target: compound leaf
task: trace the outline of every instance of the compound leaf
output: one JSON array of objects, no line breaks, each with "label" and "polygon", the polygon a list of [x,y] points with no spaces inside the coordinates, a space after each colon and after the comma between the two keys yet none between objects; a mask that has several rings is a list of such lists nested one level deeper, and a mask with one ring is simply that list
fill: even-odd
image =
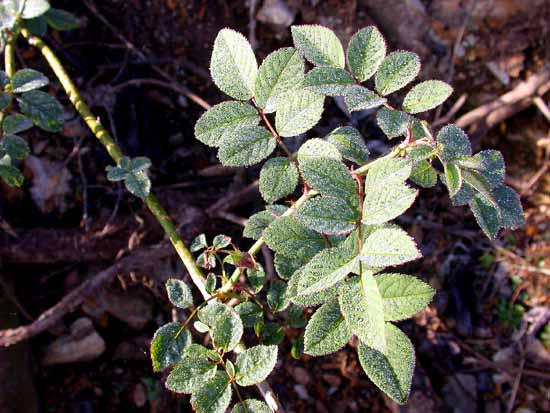
[{"label": "compound leaf", "polygon": [[331,66],[344,69],[345,65],[345,59],[343,47],[340,41],[333,31],[325,27],[317,25],[303,25],[299,26],[292,26],[291,29],[292,36],[295,46],[306,59],[316,66]]},{"label": "compound leaf", "polygon": [[277,109],[279,97],[287,92],[298,88],[304,79],[305,63],[296,49],[290,47],[288,48],[283,48],[273,52],[267,56],[260,66],[255,84],[255,98],[257,106],[263,109],[265,113],[272,113]]},{"label": "compound leaf", "polygon": [[351,126],[344,126],[336,129],[326,136],[326,140],[335,146],[345,159],[349,160],[359,165],[362,165],[368,162],[369,156],[369,151],[359,131]]},{"label": "compound leaf", "polygon": [[381,352],[362,343],[359,346],[358,354],[360,363],[364,371],[372,382],[391,398],[400,404],[406,403],[410,390],[414,370],[415,360],[414,347],[406,335],[396,327],[391,324],[387,323],[385,330],[386,353]]},{"label": "compound leaf", "polygon": [[259,186],[260,192],[265,201],[270,204],[292,193],[295,189],[298,183],[299,175],[298,170],[293,162],[287,158],[281,157],[277,157],[269,160],[264,164],[260,172]]},{"label": "compound leaf", "polygon": [[292,91],[280,97],[276,115],[275,124],[277,132],[284,137],[292,137],[304,133],[315,126],[321,118],[324,102],[324,96],[304,89]]},{"label": "compound leaf", "polygon": [[172,366],[181,360],[187,347],[191,344],[192,339],[191,334],[187,329],[181,330],[181,324],[173,322],[166,324],[158,329],[155,333],[151,343],[150,353],[152,361],[153,369],[156,372],[164,370]]},{"label": "compound leaf", "polygon": [[166,283],[166,288],[169,299],[174,306],[184,309],[189,307],[193,305],[193,298],[192,293],[190,288],[184,281],[176,279],[169,279]]},{"label": "compound leaf", "polygon": [[274,345],[267,346],[265,345],[260,345],[249,348],[238,355],[235,364],[236,370],[237,384],[241,386],[250,386],[261,382],[266,379],[273,369],[277,361],[278,348]]},{"label": "compound leaf", "polygon": [[249,126],[243,128],[237,129],[225,134],[219,149],[218,156],[221,163],[226,166],[249,166],[257,163],[268,157],[274,150],[276,146],[276,140],[268,130],[259,126]]},{"label": "compound leaf", "polygon": [[352,334],[344,318],[341,313],[337,299],[324,304],[313,314],[306,327],[304,337],[304,353],[314,356],[323,356],[338,351],[347,344]]},{"label": "compound leaf", "polygon": [[438,80],[428,80],[415,85],[407,94],[403,102],[403,108],[406,112],[414,114],[430,110],[442,104],[453,92],[453,88],[446,83]]},{"label": "compound leaf", "polygon": [[347,57],[350,68],[355,77],[361,82],[368,80],[378,69],[386,54],[386,44],[382,35],[378,29],[374,26],[369,26],[359,31],[353,35],[349,42],[347,50]]},{"label": "compound leaf", "polygon": [[254,126],[258,125],[260,118],[256,109],[252,106],[243,102],[227,101],[216,105],[211,108],[200,117],[195,126],[195,137],[201,142],[209,146],[215,147],[219,147],[225,134],[228,134],[245,127]]},{"label": "compound leaf", "polygon": [[425,308],[431,301],[435,293],[434,289],[424,282],[413,276],[395,273],[385,273],[375,277],[379,290],[383,300],[384,315],[385,321],[397,321],[409,318]]},{"label": "compound leaf", "polygon": [[230,96],[238,100],[247,100],[253,97],[255,84],[258,68],[254,53],[247,39],[241,34],[231,29],[225,28],[220,31],[215,40],[211,59],[210,70],[213,81],[220,90]]}]

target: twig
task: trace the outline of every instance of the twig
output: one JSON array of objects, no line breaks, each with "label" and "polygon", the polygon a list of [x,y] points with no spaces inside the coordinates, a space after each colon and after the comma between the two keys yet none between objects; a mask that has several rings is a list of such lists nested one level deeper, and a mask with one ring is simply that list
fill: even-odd
[{"label": "twig", "polygon": [[452,120],[456,113],[460,110],[467,100],[468,94],[464,93],[457,100],[453,105],[449,111],[442,117],[437,117],[432,123],[430,127],[435,128],[440,125],[447,123]]},{"label": "twig", "polygon": [[533,100],[536,95],[542,95],[550,89],[550,68],[546,67],[537,74],[532,75],[527,81],[521,82],[513,89],[493,101],[483,105],[469,112],[462,116],[456,121],[456,125],[461,128],[471,127],[470,132],[479,136],[483,135],[490,129],[502,121],[528,107],[533,103]]},{"label": "twig", "polygon": [[68,313],[72,311],[84,302],[86,298],[93,294],[96,290],[123,270],[128,271],[138,271],[148,264],[170,256],[173,252],[164,241],[156,246],[141,250],[130,255],[122,259],[112,266],[94,276],[66,295],[55,305],[41,314],[37,319],[30,324],[13,329],[9,329],[0,331],[0,347],[10,346],[35,336],[51,328],[58,322]]}]

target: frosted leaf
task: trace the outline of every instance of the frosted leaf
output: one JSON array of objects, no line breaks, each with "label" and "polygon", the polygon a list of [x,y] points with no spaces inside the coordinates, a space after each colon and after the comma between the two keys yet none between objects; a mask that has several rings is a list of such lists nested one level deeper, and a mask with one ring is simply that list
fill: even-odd
[{"label": "frosted leaf", "polygon": [[314,356],[321,356],[336,352],[346,345],[352,334],[340,311],[339,305],[337,300],[333,300],[321,306],[313,315],[306,326],[304,337],[304,353]]},{"label": "frosted leaf", "polygon": [[276,140],[269,131],[262,127],[258,126],[250,126],[235,130],[225,135],[220,145],[218,156],[221,163],[226,166],[249,166],[257,163],[268,157],[274,150],[276,146]]},{"label": "frosted leaf", "polygon": [[362,165],[368,162],[369,156],[369,151],[359,131],[351,126],[345,126],[334,129],[330,134],[326,136],[326,140],[335,146],[345,159],[349,160],[359,165]]},{"label": "frosted leaf", "polygon": [[373,109],[383,105],[387,100],[370,90],[361,86],[357,85],[347,89],[346,93],[344,96],[344,100],[349,112]]},{"label": "frosted leaf", "polygon": [[303,25],[299,26],[292,26],[291,29],[292,36],[295,46],[306,59],[316,66],[331,66],[344,69],[345,65],[345,60],[344,51],[341,43],[333,31],[325,27],[317,25]]},{"label": "frosted leaf", "polygon": [[322,116],[325,96],[302,89],[301,90],[291,91],[280,97],[275,120],[275,126],[278,133],[283,137],[292,137],[306,132],[317,124]]},{"label": "frosted leaf", "polygon": [[430,110],[442,104],[453,92],[453,88],[446,83],[438,80],[428,80],[415,85],[407,94],[403,102],[403,108],[406,112],[414,114]]},{"label": "frosted leaf", "polygon": [[421,254],[416,245],[415,241],[403,230],[395,225],[374,230],[366,239],[364,243],[360,258],[367,266],[374,267],[383,267],[399,265],[420,258]]},{"label": "frosted leaf", "polygon": [[378,69],[386,54],[386,45],[383,37],[379,30],[374,26],[370,26],[360,30],[352,36],[349,42],[347,50],[347,55],[348,63],[354,76],[361,82],[363,82],[370,78]]},{"label": "frosted leaf", "polygon": [[357,222],[358,216],[357,205],[352,206],[346,201],[340,198],[325,196],[321,196],[309,200],[297,210],[296,219],[309,228],[318,232],[326,234],[334,234],[347,233],[354,229]]},{"label": "frosted leaf", "polygon": [[298,183],[299,175],[298,170],[294,164],[288,158],[280,157],[269,159],[263,166],[260,173],[259,187],[261,195],[267,203],[272,203],[292,193],[295,189]]},{"label": "frosted leaf", "polygon": [[421,64],[418,55],[412,52],[404,51],[395,51],[386,56],[375,75],[375,90],[383,96],[385,96],[392,93],[402,88],[412,81],[419,73]]},{"label": "frosted leaf", "polygon": [[304,88],[316,93],[328,96],[344,96],[351,86],[355,85],[355,81],[349,73],[343,69],[326,66],[324,67],[317,67],[308,72],[304,80],[303,85]]}]

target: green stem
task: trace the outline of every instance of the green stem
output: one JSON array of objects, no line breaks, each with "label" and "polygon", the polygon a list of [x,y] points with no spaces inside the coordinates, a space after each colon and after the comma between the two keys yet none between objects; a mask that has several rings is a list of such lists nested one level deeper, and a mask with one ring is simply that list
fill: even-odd
[{"label": "green stem", "polygon": [[[57,57],[51,49],[45,44],[43,40],[31,34],[27,29],[23,28],[20,33],[27,39],[29,44],[39,49],[57,77],[75,108],[95,136],[106,149],[113,160],[118,164],[123,156],[124,156],[120,148],[108,132],[102,125],[100,121],[92,112],[81,96],[78,90]],[[189,273],[193,282],[206,300],[211,295],[206,291],[204,275],[202,271],[197,265],[193,256],[179,235],[171,218],[154,195],[150,194],[144,201],[151,212],[160,224],[165,232]],[[6,56],[8,53],[8,48],[6,48]]]},{"label": "green stem", "polygon": [[[12,33],[10,34],[9,39],[5,46],[4,55],[5,53],[5,71],[9,78],[13,77],[15,73],[16,69],[15,56],[15,46],[16,40],[19,34],[17,29]],[[7,89],[12,87],[8,84]]]}]

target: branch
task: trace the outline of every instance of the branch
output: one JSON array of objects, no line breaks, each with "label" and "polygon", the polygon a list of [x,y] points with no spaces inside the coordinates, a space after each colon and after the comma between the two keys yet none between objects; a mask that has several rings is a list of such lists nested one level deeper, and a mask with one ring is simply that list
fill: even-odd
[{"label": "branch", "polygon": [[[75,108],[92,132],[105,148],[113,160],[118,164],[123,156],[122,151],[105,128],[101,125],[100,121],[96,118],[82,98],[78,90],[55,54],[41,39],[33,35],[26,29],[22,29],[21,33],[27,40],[29,44],[39,49],[46,60],[57,77]],[[201,269],[197,265],[191,253],[179,235],[173,222],[166,211],[152,193],[144,200],[147,206],[162,227],[189,273],[193,282],[200,291],[202,295],[206,300],[211,295],[206,291],[204,276]]]}]

